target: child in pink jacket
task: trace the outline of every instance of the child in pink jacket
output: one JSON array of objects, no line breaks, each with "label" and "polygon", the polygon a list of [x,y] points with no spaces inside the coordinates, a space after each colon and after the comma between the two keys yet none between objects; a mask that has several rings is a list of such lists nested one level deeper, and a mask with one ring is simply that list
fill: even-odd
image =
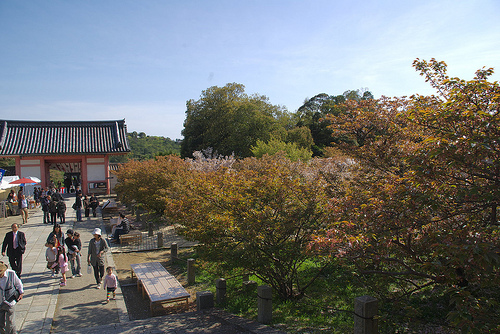
[{"label": "child in pink jacket", "polygon": [[57,262],[53,263],[53,267],[59,265],[60,271],[62,275],[60,286],[65,286],[66,284],[66,273],[68,270],[68,259],[66,255],[65,250],[63,246],[61,246],[57,248],[58,253],[57,254]]},{"label": "child in pink jacket", "polygon": [[113,272],[113,268],[111,267],[107,267],[106,270],[107,274],[104,278],[104,288],[107,289],[107,298],[106,302],[109,302],[111,294],[113,295],[113,300],[117,299],[116,298],[115,291],[117,287],[117,278]]}]

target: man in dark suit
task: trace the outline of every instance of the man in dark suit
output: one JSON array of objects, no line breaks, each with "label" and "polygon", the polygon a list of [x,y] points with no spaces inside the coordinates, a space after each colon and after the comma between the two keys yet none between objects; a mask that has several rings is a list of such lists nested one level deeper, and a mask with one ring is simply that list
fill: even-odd
[{"label": "man in dark suit", "polygon": [[24,254],[26,247],[26,241],[25,234],[18,230],[18,225],[15,223],[10,226],[13,231],[6,233],[2,246],[2,254],[4,257],[7,250],[7,256],[8,256],[11,268],[14,270],[19,278],[21,277],[22,267],[22,255]]}]

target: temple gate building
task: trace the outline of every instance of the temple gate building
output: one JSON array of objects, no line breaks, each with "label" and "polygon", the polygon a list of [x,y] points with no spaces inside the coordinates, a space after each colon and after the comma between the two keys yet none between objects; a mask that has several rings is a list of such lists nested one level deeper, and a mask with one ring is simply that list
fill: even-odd
[{"label": "temple gate building", "polygon": [[33,176],[41,179],[41,186],[45,188],[50,185],[50,170],[55,169],[64,172],[65,181],[78,182],[84,194],[96,193],[110,194],[109,156],[127,154],[130,150],[126,135],[127,131],[124,119],[115,121],[34,121],[0,120],[0,157],[9,158],[15,158],[15,165],[16,175],[23,177]]}]

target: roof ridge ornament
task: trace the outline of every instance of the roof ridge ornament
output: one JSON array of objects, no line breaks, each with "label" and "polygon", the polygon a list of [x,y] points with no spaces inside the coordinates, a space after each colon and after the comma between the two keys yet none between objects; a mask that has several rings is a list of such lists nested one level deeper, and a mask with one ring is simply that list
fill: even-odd
[{"label": "roof ridge ornament", "polygon": [[6,139],[7,131],[7,121],[3,121],[2,131],[0,139],[0,149],[2,149],[4,147]]},{"label": "roof ridge ornament", "polygon": [[116,146],[117,148],[121,148],[122,146],[122,144],[119,138],[119,128],[118,121],[115,121],[115,136]]}]

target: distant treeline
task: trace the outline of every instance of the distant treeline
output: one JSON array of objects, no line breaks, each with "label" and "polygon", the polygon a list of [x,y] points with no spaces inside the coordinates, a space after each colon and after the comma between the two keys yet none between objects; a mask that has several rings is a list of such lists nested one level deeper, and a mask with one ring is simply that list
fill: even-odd
[{"label": "distant treeline", "polygon": [[127,133],[127,136],[131,150],[129,154],[121,156],[114,156],[110,157],[110,162],[116,163],[121,162],[125,162],[132,159],[137,160],[145,160],[153,158],[156,156],[167,155],[173,154],[178,155],[180,154],[180,139],[174,140],[159,136],[149,136],[142,132],[138,133],[135,131],[131,133]]}]

